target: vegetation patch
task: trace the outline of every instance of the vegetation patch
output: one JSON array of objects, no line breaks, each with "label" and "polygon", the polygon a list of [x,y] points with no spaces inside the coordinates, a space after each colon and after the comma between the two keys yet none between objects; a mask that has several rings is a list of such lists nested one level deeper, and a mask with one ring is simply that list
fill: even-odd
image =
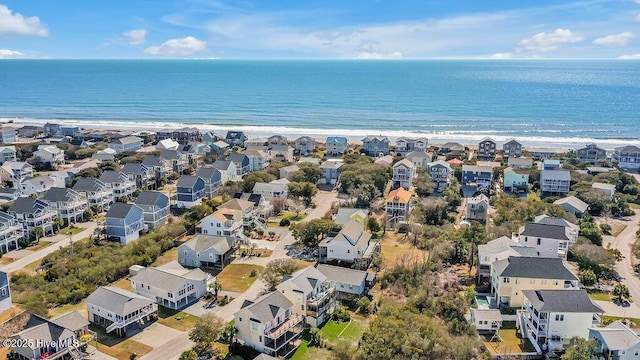
[{"label": "vegetation patch", "polygon": [[38,244],[31,246],[26,248],[26,250],[35,251],[45,248],[51,245],[52,243],[48,241],[44,241],[42,240],[38,242]]},{"label": "vegetation patch", "polygon": [[264,268],[262,266],[249,264],[229,264],[216,276],[216,280],[221,284],[223,290],[238,292],[244,292],[258,279],[260,274]]},{"label": "vegetation patch", "polygon": [[158,306],[158,323],[162,324],[169,327],[182,331],[187,331],[193,328],[198,318],[195,316],[181,311],[170,309],[162,306]]},{"label": "vegetation patch", "polygon": [[70,226],[60,229],[59,234],[68,235],[74,235],[79,233],[85,230],[86,229],[75,226]]},{"label": "vegetation patch", "polygon": [[128,360],[133,359],[132,354],[136,354],[138,358],[148,353],[154,349],[147,345],[141,343],[130,338],[124,339],[110,334],[106,334],[103,328],[91,324],[90,328],[97,333],[98,343],[97,350],[111,356],[119,360]]}]

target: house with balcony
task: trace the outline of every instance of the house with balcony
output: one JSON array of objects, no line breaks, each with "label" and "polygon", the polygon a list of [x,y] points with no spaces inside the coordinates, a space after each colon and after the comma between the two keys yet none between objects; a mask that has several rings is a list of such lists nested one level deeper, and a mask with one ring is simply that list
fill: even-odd
[{"label": "house with balcony", "polygon": [[254,301],[246,300],[242,307],[234,316],[234,323],[237,330],[237,338],[242,344],[255,350],[276,357],[286,357],[293,353],[301,343],[300,336],[304,328],[304,316],[294,313],[293,304],[288,298],[279,291],[275,291],[261,297]]},{"label": "house with balcony", "polygon": [[136,136],[127,136],[117,139],[111,141],[108,146],[112,149],[119,153],[122,152],[132,151],[136,151],[142,148],[144,140]]},{"label": "house with balcony", "polygon": [[56,123],[45,123],[43,127],[44,134],[47,136],[55,135],[59,133],[61,130],[61,125]]},{"label": "house with balcony", "polygon": [[524,290],[557,290],[578,289],[578,278],[569,269],[563,260],[559,258],[529,257],[517,257],[511,256],[506,259],[500,260],[494,263],[492,267],[491,282],[491,291],[495,304],[504,305],[511,307],[519,307],[523,305]]},{"label": "house with balcony", "polygon": [[80,127],[71,125],[61,125],[59,134],[65,136],[74,137],[80,134]]},{"label": "house with balcony", "polygon": [[99,178],[100,181],[105,184],[106,187],[111,190],[115,199],[122,197],[130,198],[136,190],[136,185],[135,181],[130,179],[129,176],[119,171],[108,170],[103,172]]},{"label": "house with balcony", "polygon": [[514,157],[517,158],[521,156],[522,154],[522,144],[516,140],[512,138],[508,139],[507,139],[503,145],[503,157],[506,158],[510,158]]},{"label": "house with balcony", "polygon": [[[249,193],[241,193],[239,192],[234,194],[234,199],[237,199],[250,202],[253,204],[255,211],[255,215],[257,218],[264,219],[268,218],[269,216],[273,214],[274,208],[270,201],[265,197],[259,194]],[[254,224],[260,227],[265,226],[258,222],[254,217]]]},{"label": "house with balcony", "polygon": [[220,138],[216,135],[214,131],[210,130],[202,132],[201,131],[202,137],[201,143],[205,144],[210,145],[220,140]]},{"label": "house with balcony", "polygon": [[314,152],[315,148],[315,139],[312,138],[308,136],[301,136],[296,139],[295,142],[294,148],[297,153],[305,156]]},{"label": "house with balcony", "polygon": [[223,269],[232,260],[233,253],[238,249],[238,240],[236,237],[217,235],[197,234],[192,238],[178,247],[178,260],[181,265],[192,267],[199,267],[217,269]]},{"label": "house with balcony", "polygon": [[640,147],[632,145],[629,145],[616,148],[612,157],[618,162],[617,167],[624,170],[638,170],[640,167]]},{"label": "house with balcony", "polygon": [[328,320],[338,304],[337,304],[335,288],[325,275],[314,267],[308,267],[289,275],[285,275],[281,283],[276,287],[276,291],[279,291],[293,303],[293,313],[304,317],[306,324],[312,327],[318,327]]},{"label": "house with balcony", "polygon": [[2,181],[11,182],[14,188],[17,188],[21,182],[25,179],[34,175],[33,166],[25,162],[15,161],[6,161],[0,168],[0,178]]},{"label": "house with balcony", "polygon": [[39,176],[37,177],[29,177],[24,179],[19,185],[21,196],[40,196],[56,185],[56,180],[50,176]]},{"label": "house with balcony", "polygon": [[570,171],[560,170],[549,170],[543,169],[540,173],[540,189],[541,193],[545,196],[565,196],[570,190],[571,176]]},{"label": "house with balcony", "polygon": [[251,162],[248,156],[242,153],[233,153],[227,156],[227,160],[231,161],[235,164],[237,177],[241,177],[247,174],[251,171]]},{"label": "house with balcony", "polygon": [[7,272],[0,271],[0,313],[12,307],[12,300],[9,281],[9,276]]},{"label": "house with balcony", "polygon": [[510,167],[514,169],[531,169],[533,166],[533,159],[529,157],[524,157],[520,156],[522,157],[510,157],[507,161],[508,167]]},{"label": "house with balcony", "polygon": [[567,259],[569,244],[577,239],[577,231],[572,227],[546,223],[526,222],[524,226],[520,228],[517,236],[519,245],[525,246],[534,247],[541,257],[558,257],[563,259]]},{"label": "house with balcony", "polygon": [[417,150],[415,150],[404,155],[406,159],[412,162],[416,168],[428,168],[428,164],[432,162],[433,158],[433,154]]},{"label": "house with balcony", "polygon": [[462,167],[462,184],[467,185],[476,184],[479,190],[484,189],[490,189],[493,181],[493,168],[490,166],[464,165]]},{"label": "house with balcony", "polygon": [[232,146],[236,146],[243,147],[245,141],[249,139],[248,138],[242,131],[228,131],[225,137],[225,142]]},{"label": "house with balcony", "polygon": [[17,222],[17,223],[22,225],[24,232],[24,236],[29,236],[36,227],[41,227],[45,236],[54,234],[53,219],[57,214],[55,210],[51,209],[48,203],[41,200],[28,197],[20,197],[8,208],[7,213],[13,217]]},{"label": "house with balcony", "polygon": [[53,187],[44,193],[41,199],[49,204],[50,208],[57,212],[57,216],[64,220],[68,224],[70,224],[84,221],[84,211],[88,209],[88,202],[84,194],[77,192],[73,189],[57,187]]},{"label": "house with balcony", "polygon": [[519,324],[521,335],[528,338],[535,345],[539,352],[544,348],[549,351],[563,350],[571,345],[569,340],[574,337],[586,338],[589,334],[589,329],[601,324],[604,310],[592,301],[586,291],[577,289],[559,290],[544,290],[523,290],[523,309],[518,312],[517,324]]},{"label": "house with balcony", "polygon": [[479,283],[485,280],[490,280],[492,271],[493,264],[501,260],[507,259],[512,256],[515,257],[538,257],[538,252],[534,247],[524,246],[520,245],[516,240],[505,236],[503,236],[490,241],[485,244],[481,244],[477,246],[477,259],[478,269],[477,274]]},{"label": "house with balcony", "polygon": [[448,154],[454,152],[463,152],[466,150],[464,145],[461,144],[456,142],[448,142],[439,146],[439,153],[443,155]]},{"label": "house with balcony", "polygon": [[155,182],[155,187],[158,188],[163,185],[162,181],[163,177],[165,180],[167,176],[172,173],[173,169],[173,165],[171,161],[163,158],[159,156],[147,156],[143,159],[142,164],[148,168]]},{"label": "house with balcony", "polygon": [[563,149],[551,148],[531,148],[527,150],[531,153],[531,154],[534,160],[539,160],[550,159],[556,156],[565,152]]},{"label": "house with balcony", "polygon": [[376,157],[385,155],[389,154],[390,140],[385,136],[374,136],[370,135],[362,139],[363,144],[362,148],[362,152],[369,156]]},{"label": "house with balcony", "polygon": [[417,138],[399,137],[396,141],[396,156],[406,156],[407,154],[415,151],[418,152],[426,153],[428,145],[428,139],[423,137]]},{"label": "house with balcony", "polygon": [[190,208],[196,205],[200,205],[205,195],[205,183],[203,179],[197,176],[185,175],[181,175],[176,184],[177,192],[177,207]]},{"label": "house with balcony", "polygon": [[281,198],[286,199],[288,196],[288,185],[280,183],[272,182],[268,183],[260,182],[256,182],[253,188],[252,193],[263,195],[266,199],[270,200],[274,198]]},{"label": "house with balcony", "polygon": [[201,220],[201,230],[203,234],[224,236],[239,237],[243,230],[243,220],[241,212],[239,210],[225,209],[219,209]]},{"label": "house with balcony", "polygon": [[44,130],[43,127],[39,126],[31,125],[26,125],[16,130],[18,131],[17,132],[18,136],[26,138],[35,138],[42,134]]},{"label": "house with balcony", "polygon": [[170,214],[170,200],[168,196],[161,192],[155,191],[142,191],[136,199],[135,204],[143,210],[144,223],[147,225],[148,229],[156,229],[164,225]]},{"label": "house with balcony", "polygon": [[243,226],[248,227],[253,226],[258,218],[258,213],[254,203],[250,201],[236,198],[234,198],[220,205],[217,209],[228,209],[236,211],[240,211],[243,221]]},{"label": "house with balcony", "polygon": [[577,159],[581,161],[582,163],[597,164],[602,161],[606,161],[607,157],[606,150],[599,147],[594,143],[590,143],[584,147],[576,150],[575,154]]},{"label": "house with balcony", "polygon": [[137,189],[154,189],[156,185],[155,180],[154,182],[155,173],[151,170],[145,165],[141,163],[125,163],[121,171],[123,173],[127,175],[131,181],[134,181]]},{"label": "house with balcony", "polygon": [[199,142],[202,140],[200,130],[194,127],[189,128],[185,127],[180,129],[171,130],[167,130],[157,131],[155,136],[157,140],[171,139],[181,144],[187,144],[190,142]]},{"label": "house with balcony", "polygon": [[160,153],[160,157],[166,161],[171,164],[172,170],[174,172],[181,174],[188,168],[189,164],[189,156],[185,153],[177,149],[178,150],[165,150]]},{"label": "house with balcony", "polygon": [[488,220],[490,203],[488,197],[482,193],[478,195],[468,199],[466,203],[466,220],[479,222],[484,224]]},{"label": "house with balcony", "polygon": [[0,253],[4,254],[10,251],[18,249],[18,243],[19,239],[25,236],[24,229],[22,225],[11,215],[3,211],[0,211]]},{"label": "house with balcony", "polygon": [[322,170],[322,176],[319,181],[320,184],[333,185],[337,184],[339,180],[340,175],[342,171],[343,161],[327,160],[320,165],[320,169]]},{"label": "house with balcony", "polygon": [[497,145],[496,141],[489,137],[484,137],[486,138],[481,139],[478,145],[478,150],[477,157],[480,159],[491,159],[495,158],[497,149]]},{"label": "house with balcony", "polygon": [[212,164],[213,168],[218,169],[221,174],[221,178],[222,186],[228,182],[234,182],[240,180],[240,178],[238,175],[238,171],[236,165],[236,163],[230,160],[217,160]]},{"label": "house with balcony", "polygon": [[357,267],[361,267],[366,268],[370,262],[373,256],[379,249],[379,243],[371,241],[371,233],[365,231],[364,225],[354,221],[350,221],[334,236],[329,236],[321,241],[319,245],[319,262],[324,263],[333,262],[341,264],[345,263],[349,264],[353,264]]},{"label": "house with balcony", "polygon": [[114,150],[110,148],[105,148],[105,149],[97,151],[96,153],[92,155],[92,159],[94,159],[100,161],[115,161],[115,156],[117,152]]},{"label": "house with balcony", "polygon": [[528,188],[530,170],[526,169],[515,169],[510,167],[504,168],[503,177],[503,186],[504,190],[513,193],[526,192]]},{"label": "house with balcony", "polygon": [[64,153],[61,149],[54,145],[39,145],[37,149],[33,154],[36,161],[49,166],[50,168],[57,169],[59,165],[64,163]]},{"label": "house with balcony", "polygon": [[142,209],[134,204],[130,204],[118,202],[112,204],[106,214],[106,220],[105,224],[107,236],[117,238],[122,244],[126,244],[138,239],[141,231],[144,230],[144,213]]},{"label": "house with balcony", "polygon": [[0,165],[4,164],[5,162],[12,161],[17,161],[16,152],[15,146],[0,146]]},{"label": "house with balcony", "polygon": [[335,288],[337,299],[357,299],[365,295],[369,287],[368,284],[369,283],[368,279],[371,273],[365,271],[343,267],[324,264],[316,264],[316,269],[324,275],[329,283]]},{"label": "house with balcony", "polygon": [[159,305],[176,310],[183,308],[197,301],[208,292],[208,285],[214,279],[209,275],[198,268],[192,269],[187,269],[174,261],[157,267],[147,267],[137,271],[130,279],[133,292],[153,300]]},{"label": "house with balcony", "polygon": [[246,150],[242,152],[248,157],[250,161],[250,172],[263,170],[270,165],[270,158],[268,153],[262,150]]},{"label": "house with balcony", "polygon": [[554,204],[559,206],[566,212],[574,216],[579,219],[583,218],[587,213],[589,205],[576,197],[572,195],[572,196],[565,197],[554,201]]},{"label": "house with balcony", "polygon": [[211,199],[216,196],[219,190],[222,185],[222,176],[221,172],[217,169],[212,167],[199,167],[196,171],[196,176],[200,178],[204,181],[205,187],[205,196]]},{"label": "house with balcony", "polygon": [[331,136],[326,138],[326,150],[328,156],[341,156],[347,153],[349,146],[347,137]]},{"label": "house with balcony", "polygon": [[593,327],[589,329],[589,335],[585,338],[597,341],[597,352],[600,356],[599,359],[624,360],[632,360],[640,358],[640,336],[637,332],[622,321],[618,320],[613,322],[605,327]]},{"label": "house with balcony", "polygon": [[411,188],[413,180],[416,176],[416,167],[410,160],[406,159],[402,159],[393,165],[392,174],[392,188],[395,189],[401,187],[408,191]]},{"label": "house with balcony", "polygon": [[286,144],[285,145],[281,145],[272,145],[269,151],[272,161],[281,162],[294,162],[294,148]]},{"label": "house with balcony", "polygon": [[16,130],[13,128],[8,127],[0,126],[0,143],[5,144],[9,144],[16,143]]},{"label": "house with balcony", "polygon": [[78,178],[72,189],[77,192],[84,195],[87,200],[88,207],[98,206],[101,211],[106,211],[114,201],[114,195],[112,190],[105,184],[98,179],[92,178]]},{"label": "house with balcony", "polygon": [[80,359],[87,355],[84,350],[89,343],[96,339],[96,334],[88,328],[89,322],[76,310],[51,319],[46,319],[34,314],[29,314],[23,330],[10,336],[20,346],[10,347],[9,359]]},{"label": "house with balcony", "polygon": [[402,187],[396,189],[391,191],[387,197],[385,203],[385,211],[388,223],[393,225],[406,223],[409,219],[411,212],[411,207],[412,205],[411,200],[413,193]]},{"label": "house with balcony", "polygon": [[281,145],[288,145],[288,141],[286,137],[282,135],[273,135],[267,138],[267,143],[270,148],[274,146]]},{"label": "house with balcony", "polygon": [[104,328],[107,334],[114,332],[121,337],[127,337],[128,333],[139,328],[141,324],[147,323],[151,322],[158,310],[158,306],[153,300],[141,295],[119,288],[111,286],[100,286],[91,294],[87,297],[86,302],[89,323],[90,322]]},{"label": "house with balcony", "polygon": [[444,191],[449,185],[450,181],[453,176],[453,171],[450,165],[446,161],[439,160],[427,164],[427,169],[430,177],[435,184],[435,191],[440,192]]}]

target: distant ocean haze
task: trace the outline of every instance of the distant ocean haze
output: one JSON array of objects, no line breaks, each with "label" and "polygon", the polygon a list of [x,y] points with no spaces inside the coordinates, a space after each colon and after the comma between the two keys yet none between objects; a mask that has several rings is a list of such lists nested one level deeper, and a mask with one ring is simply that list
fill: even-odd
[{"label": "distant ocean haze", "polygon": [[92,127],[143,128],[157,129],[192,125],[217,130],[238,129],[261,134],[279,133],[290,134],[363,136],[367,134],[382,134],[390,136],[424,136],[436,140],[455,140],[471,143],[485,136],[492,136],[499,140],[515,137],[527,142],[542,144],[582,143],[594,140],[609,147],[640,142],[640,61],[470,61],[453,60],[431,61],[243,61],[221,60],[1,60],[0,65],[0,118],[25,123],[42,123],[53,119]]}]

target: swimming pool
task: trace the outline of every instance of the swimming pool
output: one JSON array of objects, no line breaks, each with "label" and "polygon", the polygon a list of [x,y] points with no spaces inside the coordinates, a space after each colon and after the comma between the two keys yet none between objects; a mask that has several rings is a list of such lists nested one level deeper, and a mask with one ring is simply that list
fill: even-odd
[{"label": "swimming pool", "polygon": [[488,299],[486,295],[476,295],[475,301],[479,309],[489,309],[490,307],[489,299]]}]

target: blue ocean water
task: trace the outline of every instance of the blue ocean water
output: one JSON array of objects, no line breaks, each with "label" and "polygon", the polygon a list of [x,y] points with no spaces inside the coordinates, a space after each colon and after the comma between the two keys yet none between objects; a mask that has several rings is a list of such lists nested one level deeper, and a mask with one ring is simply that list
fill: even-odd
[{"label": "blue ocean water", "polygon": [[1,60],[0,65],[0,118],[63,119],[89,124],[168,126],[188,124],[226,128],[248,127],[275,131],[287,128],[322,129],[350,134],[378,133],[385,134],[421,133],[427,136],[453,137],[480,136],[550,138],[639,139],[640,135],[640,63],[635,61],[456,61],[251,61],[217,60]]}]

